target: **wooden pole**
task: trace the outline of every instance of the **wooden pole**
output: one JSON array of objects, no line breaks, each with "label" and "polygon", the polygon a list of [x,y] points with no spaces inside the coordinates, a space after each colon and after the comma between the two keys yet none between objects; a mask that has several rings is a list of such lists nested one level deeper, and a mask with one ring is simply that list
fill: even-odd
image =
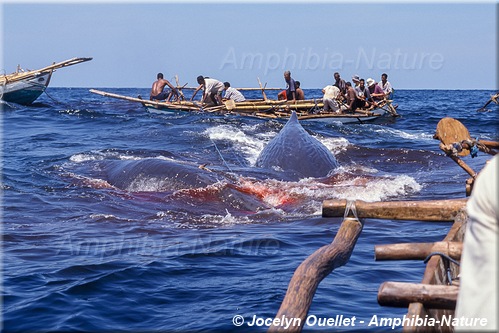
[{"label": "wooden pole", "polygon": [[472,177],[476,179],[477,173],[463,161],[457,156],[453,155],[447,155],[455,162]]},{"label": "wooden pole", "polygon": [[[358,218],[371,218],[384,219],[407,220],[434,221],[442,222],[443,221],[453,221],[458,212],[465,206],[467,199],[462,199],[435,200],[427,201],[401,201],[379,202],[367,202],[360,200],[355,201]],[[323,201],[322,217],[339,217],[343,216],[347,204],[347,200],[341,199],[332,199]]]},{"label": "wooden pole", "polygon": [[282,318],[283,315],[287,318],[299,318],[300,325],[285,329],[284,326],[270,326],[268,332],[300,332],[305,322],[313,297],[320,282],[335,269],[347,263],[364,225],[358,219],[350,218],[345,218],[342,223],[332,243],[322,247],[316,251],[305,260],[300,265],[296,270],[289,284],[287,292],[279,310],[275,318]]},{"label": "wooden pole", "polygon": [[437,252],[442,253],[456,260],[460,260],[462,249],[462,242],[448,242],[440,241],[442,242],[426,243],[405,243],[381,245],[375,245],[375,261],[390,260],[423,260],[428,257],[431,253]]},{"label": "wooden pole", "polygon": [[172,110],[172,111],[176,110],[189,111],[200,111],[200,106],[195,103],[187,101],[181,101],[173,103],[169,102],[162,102],[158,101],[144,100],[140,98],[136,98],[117,94],[106,92],[94,89],[90,89],[89,92],[103,96],[108,97],[125,100],[132,102],[137,102],[143,104],[144,106],[149,105],[155,106],[159,108],[163,108]]},{"label": "wooden pole", "polygon": [[2,84],[9,82],[13,82],[30,78],[35,76],[42,72],[48,72],[53,71],[57,69],[74,65],[83,62],[89,61],[94,58],[73,58],[58,63],[54,63],[50,65],[37,70],[31,70],[29,71],[0,76],[0,82],[4,81]]},{"label": "wooden pole", "polygon": [[420,284],[414,283],[390,282],[384,282],[380,287],[378,293],[378,303],[383,306],[406,307],[411,303],[418,302],[423,304],[426,308],[443,309],[447,309],[454,310],[458,294],[459,288],[458,286]]},{"label": "wooden pole", "polygon": [[261,82],[259,78],[257,77],[258,82],[261,90],[262,92],[263,98],[266,102],[268,99],[266,95],[264,87],[263,87]]}]

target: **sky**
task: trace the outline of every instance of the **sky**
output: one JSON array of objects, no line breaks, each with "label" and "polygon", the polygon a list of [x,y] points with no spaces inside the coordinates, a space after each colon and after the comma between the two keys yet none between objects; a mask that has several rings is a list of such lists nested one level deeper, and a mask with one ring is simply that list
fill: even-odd
[{"label": "sky", "polygon": [[92,61],[55,71],[51,83],[52,87],[86,87],[91,88],[150,87],[158,72],[164,73],[165,78],[171,80],[178,74],[181,85],[196,86],[196,76],[203,75],[230,82],[233,87],[258,87],[257,77],[268,87],[284,88],[283,71],[290,70],[294,79],[300,81],[302,88],[321,88],[333,82],[333,72],[339,72],[348,82],[354,74],[364,78],[372,77],[378,82],[382,73],[387,73],[394,89],[497,89],[498,6],[496,1],[453,4],[449,2],[339,2],[335,1],[307,2],[171,2],[117,2],[81,1],[77,3],[66,1],[36,2],[1,0],[2,34],[0,41],[2,47],[1,68],[4,73],[13,73],[19,63],[23,68],[34,69],[75,57],[93,57]]}]

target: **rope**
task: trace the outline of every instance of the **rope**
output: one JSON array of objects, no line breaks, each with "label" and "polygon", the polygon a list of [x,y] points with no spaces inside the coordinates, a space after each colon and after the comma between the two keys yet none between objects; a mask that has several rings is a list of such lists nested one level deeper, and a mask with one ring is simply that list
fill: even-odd
[{"label": "rope", "polygon": [[425,265],[434,255],[438,255],[448,260],[458,266],[460,266],[460,263],[457,261],[453,259],[447,255],[441,252],[433,252],[429,254],[424,261]]},{"label": "rope", "polygon": [[456,156],[464,149],[463,145],[467,145],[469,148],[471,157],[474,158],[478,156],[478,151],[480,150],[486,153],[490,153],[490,149],[481,143],[480,144],[479,139],[478,137],[475,139],[467,140],[463,140],[459,142],[455,142],[451,144],[446,147],[448,149],[447,154],[450,155]]},{"label": "rope", "polygon": [[222,160],[224,164],[231,173],[233,172],[229,165],[228,164],[225,160],[223,156],[215,142],[210,138],[210,139],[214,146],[217,152]]},{"label": "rope", "polygon": [[69,108],[70,106],[69,104],[61,102],[57,100],[50,95],[48,94],[46,90],[44,90],[44,93],[53,101],[58,104],[65,106]]},{"label": "rope", "polygon": [[[359,220],[356,209],[355,201],[353,200],[347,200],[346,207],[345,206],[344,220],[347,219],[352,219]],[[354,217],[350,216],[350,212],[352,216]]]},{"label": "rope", "polygon": [[447,255],[443,253],[439,252],[433,252],[428,255],[424,261],[425,265],[434,255],[439,255],[442,259],[445,267],[447,279],[447,285],[451,285],[453,280],[449,263],[451,262],[452,263],[460,267],[460,263]]}]

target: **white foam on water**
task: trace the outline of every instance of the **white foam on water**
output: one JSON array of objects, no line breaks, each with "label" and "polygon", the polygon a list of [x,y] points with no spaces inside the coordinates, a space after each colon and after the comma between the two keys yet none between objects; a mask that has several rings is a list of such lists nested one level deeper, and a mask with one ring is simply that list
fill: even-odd
[{"label": "white foam on water", "polygon": [[404,131],[386,127],[376,127],[374,130],[375,133],[380,133],[380,136],[386,136],[387,134],[394,137],[399,137],[405,139],[411,140],[415,140],[434,141],[433,136],[433,134],[421,132],[415,132]]},{"label": "white foam on water", "polygon": [[260,138],[246,133],[240,129],[230,125],[222,125],[210,128],[209,128],[203,133],[214,141],[224,141],[229,142],[239,151],[243,153],[246,160],[248,161],[250,165],[254,165],[260,153],[268,141],[266,137]]},{"label": "white foam on water", "polygon": [[80,163],[96,161],[101,161],[110,159],[119,160],[140,160],[145,158],[143,157],[132,154],[129,154],[121,152],[111,151],[90,151],[92,152],[81,153],[75,154],[70,157],[69,160],[74,163]]},{"label": "white foam on water", "polygon": [[235,216],[231,214],[227,209],[226,211],[226,215],[216,215],[206,214],[202,216],[201,217],[201,221],[214,225],[228,226],[240,224],[246,224],[251,223],[251,219],[250,219],[246,216]]},{"label": "white foam on water", "polygon": [[342,137],[320,137],[314,136],[314,137],[328,148],[333,154],[337,154],[342,151],[346,151],[350,143],[346,138]]},{"label": "white foam on water", "polygon": [[265,203],[273,207],[289,204],[302,207],[300,210],[304,212],[314,212],[311,214],[317,215],[321,214],[322,201],[329,199],[345,199],[349,200],[378,201],[404,197],[419,192],[422,188],[413,177],[405,175],[394,176],[357,176],[347,175],[347,176],[332,183],[324,183],[319,179],[311,178],[303,179],[297,182],[287,182],[275,180],[266,180],[262,182],[247,179],[241,181],[241,186],[250,191],[260,198]]}]

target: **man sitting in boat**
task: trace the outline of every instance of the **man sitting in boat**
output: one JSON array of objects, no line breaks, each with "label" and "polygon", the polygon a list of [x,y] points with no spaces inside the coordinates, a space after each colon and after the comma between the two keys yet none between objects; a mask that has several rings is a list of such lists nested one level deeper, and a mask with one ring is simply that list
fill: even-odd
[{"label": "man sitting in boat", "polygon": [[[178,91],[168,80],[164,79],[163,73],[157,73],[157,80],[153,83],[150,95],[150,100],[165,100],[170,101],[175,94],[175,99],[178,99]],[[170,89],[163,90],[167,85]]]},{"label": "man sitting in boat", "polygon": [[352,76],[352,81],[354,85],[355,90],[359,85],[360,83],[360,79],[359,75],[356,75]]},{"label": "man sitting in boat", "polygon": [[345,96],[347,109],[346,110],[353,112],[355,111],[356,107],[355,100],[356,102],[356,92],[354,86],[353,88],[351,82],[346,82],[346,92]]},{"label": "man sitting in boat", "polygon": [[370,94],[369,90],[365,86],[365,80],[360,78],[359,82],[359,86],[355,88],[356,93],[355,108],[355,109],[359,108],[368,109],[374,107],[375,103]]},{"label": "man sitting in boat", "polygon": [[236,89],[232,87],[231,87],[229,82],[224,82],[224,86],[225,94],[223,98],[223,100],[233,99],[235,102],[241,102],[245,101],[245,98],[241,92],[240,92]]},{"label": "man sitting in boat", "polygon": [[288,101],[293,101],[293,102],[297,99],[296,96],[296,85],[295,80],[291,78],[291,74],[290,71],[285,71],[284,74],[284,78],[287,85],[286,90],[286,97]]},{"label": "man sitting in boat", "polygon": [[197,76],[197,81],[199,85],[194,92],[190,100],[192,101],[196,95],[199,90],[203,89],[203,94],[201,102],[207,104],[208,106],[213,105],[220,105],[222,102],[222,93],[224,90],[224,85],[221,81],[214,79],[206,77],[201,76]]},{"label": "man sitting in boat", "polygon": [[382,89],[385,94],[385,97],[389,99],[393,99],[392,98],[393,89],[389,81],[387,81],[387,77],[388,77],[386,73],[383,73],[381,76],[381,80],[378,84]]},{"label": "man sitting in boat", "polygon": [[296,93],[296,100],[305,100],[304,92],[300,87],[300,81],[295,81]]},{"label": "man sitting in boat", "polygon": [[368,78],[366,82],[371,96],[376,103],[379,102],[383,101],[385,98],[385,94],[381,87],[380,86],[376,84],[375,80],[371,78]]},{"label": "man sitting in boat", "polygon": [[287,100],[286,90],[283,90],[279,92],[277,96],[277,98],[279,101],[286,100]]},{"label": "man sitting in boat", "polygon": [[323,110],[326,112],[330,112],[330,111],[338,113],[342,112],[341,111],[340,105],[338,103],[337,99],[341,96],[341,92],[339,88],[333,85],[328,85],[322,89],[322,93],[324,94],[323,99],[323,103],[324,105]]}]

